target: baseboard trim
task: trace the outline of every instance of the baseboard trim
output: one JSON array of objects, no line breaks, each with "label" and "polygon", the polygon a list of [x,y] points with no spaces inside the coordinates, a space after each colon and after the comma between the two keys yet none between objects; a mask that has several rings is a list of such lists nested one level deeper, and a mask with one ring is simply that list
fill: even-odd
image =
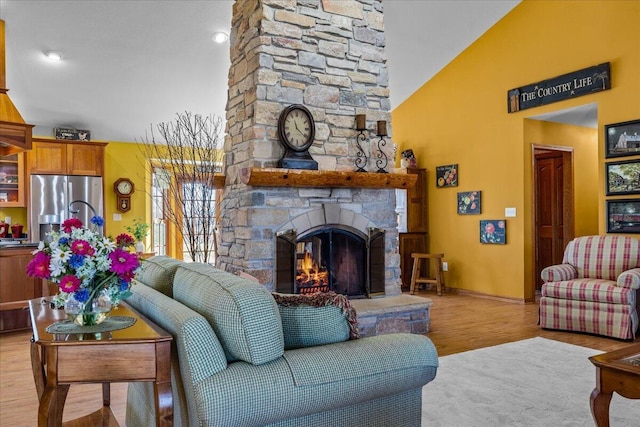
[{"label": "baseboard trim", "polygon": [[527,301],[526,299],[522,298],[503,297],[463,289],[455,288],[447,288],[447,291],[452,291],[458,294],[487,299],[513,303],[518,304],[522,304],[531,303],[534,301]]}]

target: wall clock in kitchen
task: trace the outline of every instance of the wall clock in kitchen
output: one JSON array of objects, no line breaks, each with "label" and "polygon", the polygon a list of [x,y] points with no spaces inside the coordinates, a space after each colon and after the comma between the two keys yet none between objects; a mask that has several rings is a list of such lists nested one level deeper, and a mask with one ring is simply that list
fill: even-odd
[{"label": "wall clock in kitchen", "polygon": [[318,170],[318,164],[313,159],[308,151],[314,141],[315,135],[315,123],[311,112],[304,105],[294,104],[285,108],[281,113],[278,122],[278,136],[285,149],[285,153],[279,162],[279,167],[294,169],[305,169]]},{"label": "wall clock in kitchen", "polygon": [[116,209],[121,212],[126,212],[130,210],[131,206],[131,196],[135,189],[134,183],[130,179],[126,178],[120,178],[114,182],[114,190],[116,194],[116,200],[117,202]]}]

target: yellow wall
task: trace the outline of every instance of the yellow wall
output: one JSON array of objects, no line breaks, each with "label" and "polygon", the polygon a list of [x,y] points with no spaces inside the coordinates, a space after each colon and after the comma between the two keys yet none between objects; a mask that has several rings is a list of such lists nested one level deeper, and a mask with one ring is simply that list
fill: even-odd
[{"label": "yellow wall", "polygon": [[[126,232],[125,226],[132,226],[134,218],[144,218],[146,223],[150,223],[149,193],[150,181],[146,176],[149,167],[145,165],[144,157],[136,143],[110,142],[105,151],[105,171],[104,175],[105,195],[105,218],[108,234],[114,236]],[[115,181],[120,178],[130,178],[134,184],[135,190],[131,198],[131,209],[124,214],[116,210],[116,197],[113,187]],[[114,221],[113,214],[121,214],[121,221]]]},{"label": "yellow wall", "polygon": [[[430,252],[444,252],[450,270],[446,277],[450,286],[481,293],[517,299],[530,298],[533,287],[532,262],[531,145],[538,136],[555,145],[575,145],[575,170],[585,174],[586,183],[578,183],[579,174],[575,174],[576,233],[604,233],[604,170],[603,128],[605,124],[640,118],[640,38],[637,33],[637,24],[640,20],[640,1],[539,1],[525,0],[392,112],[393,138],[401,150],[413,148],[420,166],[429,169],[428,185]],[[599,64],[611,62],[612,89],[507,115],[507,90]],[[555,136],[565,132],[556,130],[547,132],[526,120],[528,117],[595,102],[599,105],[596,154],[582,141],[583,135],[557,141]],[[507,220],[507,245],[483,245],[479,243],[479,219],[502,219],[505,207],[516,207],[518,216]],[[456,192],[482,189],[483,207],[480,216],[457,216],[456,211]],[[459,164],[459,187],[435,189],[435,165]],[[597,213],[591,207],[584,197],[588,192],[597,194]]]},{"label": "yellow wall", "polygon": [[26,208],[2,208],[0,211],[0,221],[5,221],[6,216],[11,218],[11,224],[21,224],[24,226],[23,231],[24,233],[28,233],[28,226]]}]

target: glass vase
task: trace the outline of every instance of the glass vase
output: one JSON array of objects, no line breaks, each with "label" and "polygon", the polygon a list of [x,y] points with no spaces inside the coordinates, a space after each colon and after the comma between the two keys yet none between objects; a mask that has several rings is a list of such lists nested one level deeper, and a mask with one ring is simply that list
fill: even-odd
[{"label": "glass vase", "polygon": [[139,254],[144,253],[145,249],[145,246],[143,242],[141,241],[137,241],[134,245],[135,252]]},{"label": "glass vase", "polygon": [[83,303],[76,300],[72,294],[65,302],[64,309],[68,319],[80,326],[88,326],[100,324],[109,317],[112,307],[111,301],[107,293],[103,290],[95,297]]}]

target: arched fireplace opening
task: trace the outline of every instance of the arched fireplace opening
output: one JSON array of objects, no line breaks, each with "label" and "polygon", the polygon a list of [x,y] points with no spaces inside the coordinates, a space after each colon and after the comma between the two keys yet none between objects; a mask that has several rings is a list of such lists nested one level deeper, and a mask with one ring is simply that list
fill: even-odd
[{"label": "arched fireplace opening", "polygon": [[368,236],[354,228],[341,225],[329,225],[325,224],[308,230],[298,236],[295,230],[288,230],[277,235],[276,278],[276,291],[284,293],[307,294],[311,293],[331,291],[355,298],[369,297],[378,294],[384,294],[384,230],[370,228]]}]

